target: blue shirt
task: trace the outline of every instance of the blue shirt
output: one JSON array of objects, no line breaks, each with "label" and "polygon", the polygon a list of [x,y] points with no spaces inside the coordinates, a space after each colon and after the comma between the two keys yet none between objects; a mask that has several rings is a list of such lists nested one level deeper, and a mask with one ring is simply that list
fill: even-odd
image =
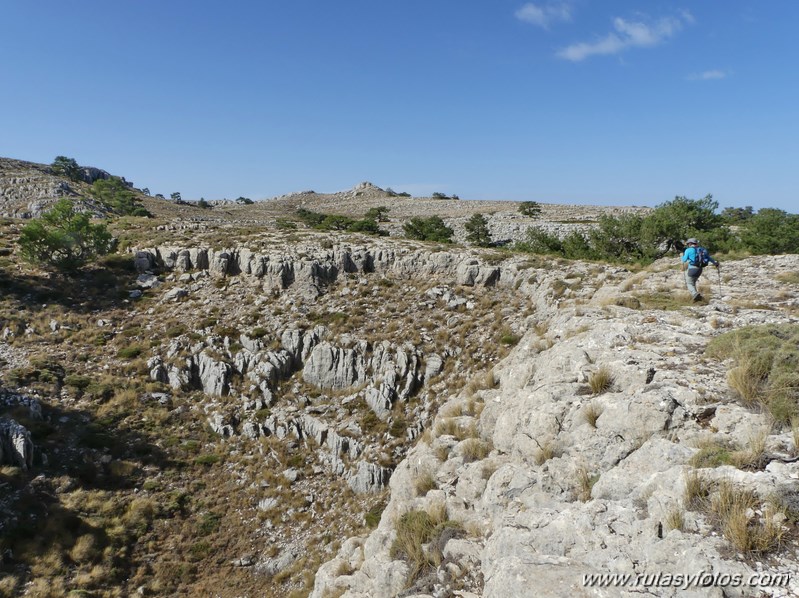
[{"label": "blue shirt", "polygon": [[[697,247],[689,246],[684,252],[682,258],[682,262],[688,262],[690,266],[696,259],[697,255]],[[708,254],[708,259],[710,263],[716,265],[719,263]]]}]

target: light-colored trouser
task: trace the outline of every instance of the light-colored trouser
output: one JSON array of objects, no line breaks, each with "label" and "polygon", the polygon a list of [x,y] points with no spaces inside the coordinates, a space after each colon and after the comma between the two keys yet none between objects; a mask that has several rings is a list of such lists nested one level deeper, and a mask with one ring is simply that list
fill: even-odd
[{"label": "light-colored trouser", "polygon": [[693,298],[700,294],[696,286],[699,279],[702,273],[702,268],[692,267],[688,267],[685,271],[685,279],[687,288],[691,294]]}]

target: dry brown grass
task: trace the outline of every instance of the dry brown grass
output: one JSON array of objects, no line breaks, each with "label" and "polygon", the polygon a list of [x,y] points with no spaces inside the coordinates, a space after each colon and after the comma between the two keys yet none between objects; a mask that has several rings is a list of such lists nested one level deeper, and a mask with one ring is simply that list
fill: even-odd
[{"label": "dry brown grass", "polygon": [[537,465],[541,465],[551,459],[560,456],[560,448],[554,440],[550,439],[545,439],[541,442],[536,442],[538,449],[534,456],[534,460]]},{"label": "dry brown grass", "polygon": [[750,437],[749,441],[741,449],[737,450],[732,453],[732,464],[741,469],[759,469],[763,466],[766,449],[766,442],[768,437],[769,431],[764,429]]},{"label": "dry brown grass", "polygon": [[705,503],[710,492],[710,485],[702,479],[696,471],[692,470],[685,475],[685,488],[683,498],[686,508],[691,509],[698,509]]},{"label": "dry brown grass", "polygon": [[767,504],[758,515],[762,503],[753,492],[734,487],[731,482],[723,481],[710,503],[709,511],[715,518],[726,539],[738,550],[745,553],[766,553],[778,549],[787,530],[783,526],[784,512],[771,504]]},{"label": "dry brown grass", "polygon": [[590,401],[583,409],[582,415],[584,420],[590,427],[595,428],[597,427],[597,422],[603,411],[602,407],[596,403]]},{"label": "dry brown grass", "polygon": [[481,460],[487,457],[491,450],[491,446],[489,443],[477,438],[471,438],[463,441],[461,445],[461,453],[465,463],[467,463]]},{"label": "dry brown grass", "polygon": [[4,574],[0,579],[0,596],[8,596],[8,597],[20,595],[20,580],[16,575],[10,574]]},{"label": "dry brown grass", "polygon": [[424,496],[431,490],[436,489],[438,486],[433,471],[425,470],[418,474],[416,478],[413,481],[413,487],[417,496]]},{"label": "dry brown grass", "polygon": [[678,507],[674,507],[666,512],[665,519],[665,523],[668,530],[676,530],[683,531],[685,524],[685,519],[683,510]]},{"label": "dry brown grass", "polygon": [[439,419],[434,429],[434,436],[437,437],[446,435],[453,436],[459,440],[464,440],[468,438],[474,438],[478,435],[476,424],[474,420],[466,422],[460,421],[455,417],[447,417]]},{"label": "dry brown grass", "polygon": [[600,476],[598,474],[592,475],[586,465],[580,465],[575,472],[576,480],[577,498],[584,503],[591,499],[591,492],[594,485]]},{"label": "dry brown grass", "polygon": [[84,534],[78,538],[69,553],[70,559],[77,563],[84,563],[95,560],[101,555],[101,551],[98,547],[96,537],[92,534]]},{"label": "dry brown grass", "polygon": [[462,525],[448,519],[445,505],[441,502],[429,506],[426,511],[414,510],[407,512],[401,516],[395,525],[395,539],[390,551],[392,558],[405,560],[409,564],[410,570],[408,584],[412,583],[425,569],[438,567],[441,563],[442,557],[439,539],[449,528],[453,534],[463,530]]},{"label": "dry brown grass", "polygon": [[608,391],[612,388],[615,381],[615,376],[607,366],[603,366],[589,376],[588,383],[591,390],[594,395],[601,394]]},{"label": "dry brown grass", "polygon": [[791,271],[778,274],[775,277],[776,280],[789,284],[795,285],[799,284],[799,271]]},{"label": "dry brown grass", "polygon": [[759,404],[762,394],[762,377],[756,374],[752,369],[751,362],[738,363],[739,365],[729,370],[727,376],[727,382],[730,387],[741,399],[744,405],[751,406]]}]

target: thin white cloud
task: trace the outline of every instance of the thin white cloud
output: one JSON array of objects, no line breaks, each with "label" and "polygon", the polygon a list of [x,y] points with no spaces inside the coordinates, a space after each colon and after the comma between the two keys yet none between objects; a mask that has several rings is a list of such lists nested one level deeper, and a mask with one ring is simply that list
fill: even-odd
[{"label": "thin white cloud", "polygon": [[612,20],[615,31],[594,42],[584,42],[573,44],[557,52],[557,57],[576,62],[581,61],[593,55],[610,55],[619,53],[630,48],[638,47],[642,48],[654,46],[671,37],[681,30],[684,25],[694,22],[689,12],[683,11],[679,17],[667,17],[650,24],[642,21],[629,21],[619,17]]},{"label": "thin white cloud", "polygon": [[533,3],[526,3],[516,11],[515,17],[521,21],[533,24],[546,29],[552,23],[560,21],[570,21],[572,17],[571,12],[571,6],[565,2],[537,5]]},{"label": "thin white cloud", "polygon": [[730,74],[726,71],[715,69],[689,75],[688,80],[718,80],[726,78]]}]

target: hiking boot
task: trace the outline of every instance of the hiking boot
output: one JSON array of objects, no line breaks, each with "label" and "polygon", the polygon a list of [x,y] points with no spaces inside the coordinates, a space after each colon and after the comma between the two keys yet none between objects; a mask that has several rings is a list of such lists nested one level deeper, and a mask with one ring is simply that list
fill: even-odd
[{"label": "hiking boot", "polygon": [[700,294],[698,294],[693,297],[693,302],[700,302],[704,300],[703,296]]}]

